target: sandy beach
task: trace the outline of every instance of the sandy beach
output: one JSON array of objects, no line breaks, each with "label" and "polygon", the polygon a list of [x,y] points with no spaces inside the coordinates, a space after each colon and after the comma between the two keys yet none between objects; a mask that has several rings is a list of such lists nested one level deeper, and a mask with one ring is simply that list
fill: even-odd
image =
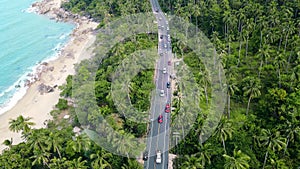
[{"label": "sandy beach", "polygon": [[4,140],[12,138],[13,144],[17,144],[22,141],[20,133],[14,133],[9,130],[9,120],[14,119],[20,115],[26,117],[30,117],[35,124],[34,128],[38,128],[45,127],[45,120],[51,119],[50,111],[53,110],[54,106],[58,101],[60,92],[58,88],[54,88],[53,92],[41,94],[38,90],[38,86],[42,84],[49,86],[61,85],[65,83],[66,77],[70,74],[74,74],[74,64],[78,63],[82,60],[92,56],[92,49],[89,48],[96,38],[92,32],[97,27],[98,23],[90,21],[86,18],[76,15],[73,19],[64,18],[62,19],[57,17],[57,10],[62,14],[62,9],[59,9],[61,4],[61,0],[47,0],[33,4],[33,5],[37,13],[49,16],[49,18],[61,21],[73,22],[77,25],[72,34],[71,39],[62,50],[57,59],[50,61],[46,64],[39,66],[44,71],[40,71],[38,80],[30,85],[24,97],[11,109],[3,114],[0,115],[0,152],[6,147],[2,144]]}]

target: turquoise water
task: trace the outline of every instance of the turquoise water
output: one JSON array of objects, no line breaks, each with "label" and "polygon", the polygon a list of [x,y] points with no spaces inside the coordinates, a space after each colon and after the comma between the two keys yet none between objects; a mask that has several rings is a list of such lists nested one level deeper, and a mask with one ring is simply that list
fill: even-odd
[{"label": "turquoise water", "polygon": [[[0,114],[12,106],[24,95],[26,90],[24,87],[24,80],[30,78],[26,75],[34,70],[35,66],[40,62],[56,56],[58,51],[64,44],[67,41],[72,30],[76,26],[66,23],[60,23],[43,16],[38,15],[34,13],[27,12],[27,10],[34,1],[35,0],[0,0]],[[15,85],[20,85],[22,88],[16,88]]]}]

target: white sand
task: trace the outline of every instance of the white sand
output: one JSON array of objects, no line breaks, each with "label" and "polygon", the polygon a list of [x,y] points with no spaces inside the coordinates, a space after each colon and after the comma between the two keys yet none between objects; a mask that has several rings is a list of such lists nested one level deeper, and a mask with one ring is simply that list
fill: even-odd
[{"label": "white sand", "polygon": [[[50,111],[53,110],[54,106],[58,101],[60,91],[56,87],[54,92],[48,93],[42,95],[38,92],[37,88],[39,84],[43,83],[50,86],[57,85],[61,85],[65,83],[66,77],[70,74],[74,74],[74,64],[79,62],[83,59],[85,59],[91,56],[91,49],[88,50],[88,47],[93,43],[96,38],[95,35],[92,35],[91,30],[97,27],[98,23],[92,22],[85,19],[78,19],[78,27],[74,31],[71,38],[70,42],[66,45],[61,54],[57,59],[49,62],[47,67],[54,67],[53,71],[49,70],[41,74],[40,80],[34,83],[28,88],[27,92],[23,98],[11,109],[5,113],[0,116],[0,151],[7,147],[2,145],[3,141],[7,139],[13,139],[13,144],[17,144],[22,141],[20,133],[14,133],[9,130],[9,120],[14,119],[20,115],[22,115],[25,117],[32,117],[31,121],[36,124],[33,128],[38,128],[45,127],[44,122],[49,119],[51,119]],[[51,10],[59,7],[61,3],[61,0],[47,0],[47,7],[51,6]]]}]

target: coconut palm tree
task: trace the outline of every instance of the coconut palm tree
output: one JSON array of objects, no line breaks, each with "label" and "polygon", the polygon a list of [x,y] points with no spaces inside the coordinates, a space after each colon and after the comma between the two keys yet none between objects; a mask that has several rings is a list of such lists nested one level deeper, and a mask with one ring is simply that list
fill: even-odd
[{"label": "coconut palm tree", "polygon": [[263,165],[263,169],[265,168],[265,167],[269,152],[275,152],[276,150],[279,151],[285,148],[286,146],[286,139],[282,137],[281,136],[279,131],[274,131],[276,132],[271,131],[268,129],[263,129],[261,130],[262,132],[260,137],[259,135],[259,143],[260,147],[266,147],[267,150],[266,151]]},{"label": "coconut palm tree", "polygon": [[278,75],[278,80],[279,78],[278,83],[280,89],[281,86],[281,72],[280,70],[285,67],[285,65],[287,62],[284,57],[282,53],[277,52],[277,54],[275,58],[274,63],[276,67]]},{"label": "coconut palm tree", "polygon": [[67,168],[82,169],[87,169],[88,167],[86,165],[87,161],[85,160],[82,161],[82,157],[80,157],[76,159],[71,160],[73,161],[68,161],[67,163],[69,167]]},{"label": "coconut palm tree", "polygon": [[259,57],[261,61],[260,62],[258,77],[260,78],[260,76],[264,61],[266,64],[268,60],[269,57],[270,59],[270,50],[271,52],[270,45],[268,44],[263,44],[261,48],[259,49],[258,53],[258,57]]},{"label": "coconut palm tree", "polygon": [[224,168],[227,169],[246,169],[250,168],[249,162],[250,158],[249,156],[241,152],[243,151],[239,150],[237,152],[236,148],[233,153],[233,157],[230,156],[226,154],[223,155],[224,159],[225,157],[225,161]]},{"label": "coconut palm tree", "polygon": [[13,141],[12,137],[9,141],[8,139],[4,140],[4,142],[2,144],[9,147],[10,149],[12,146]]},{"label": "coconut palm tree", "polygon": [[29,132],[31,128],[29,127],[35,125],[35,123],[29,121],[33,118],[29,117],[25,118],[21,115],[17,117],[17,119],[10,119],[9,124],[10,125],[9,128],[11,131],[16,132],[23,131],[25,133]]},{"label": "coconut palm tree", "polygon": [[292,122],[289,122],[288,120],[287,124],[286,129],[285,131],[287,140],[286,141],[286,145],[284,150],[284,154],[286,153],[287,149],[288,146],[290,142],[294,143],[296,138],[296,137],[300,137],[300,130],[299,123],[297,126],[297,122],[296,120]]},{"label": "coconut palm tree", "polygon": [[223,148],[226,155],[226,147],[225,142],[227,139],[231,139],[232,137],[233,130],[231,126],[231,122],[230,122],[227,120],[223,118],[220,122],[214,135],[222,142]]},{"label": "coconut palm tree", "polygon": [[246,78],[242,80],[246,82],[246,86],[243,87],[244,95],[249,97],[247,106],[246,115],[248,115],[251,99],[258,97],[261,95],[260,88],[261,90],[260,80],[252,77],[246,77]]},{"label": "coconut palm tree", "polygon": [[112,157],[112,154],[110,153],[108,153],[102,149],[98,150],[97,149],[96,153],[94,153],[90,155],[90,159],[93,160],[91,164],[92,168],[104,169],[109,168],[111,169],[112,168],[110,164],[108,163],[107,159]]},{"label": "coconut palm tree", "polygon": [[195,155],[201,159],[201,164],[204,168],[206,164],[211,164],[211,155],[212,155],[214,151],[211,147],[212,145],[210,143],[206,143],[204,144],[200,144],[200,147],[198,148],[199,150]]},{"label": "coconut palm tree", "polygon": [[141,164],[135,160],[133,159],[129,159],[128,157],[128,164],[122,164],[124,165],[120,168],[123,169],[143,169],[143,165],[142,167]]},{"label": "coconut palm tree", "polygon": [[200,158],[195,156],[196,155],[190,155],[192,156],[186,155],[184,156],[185,160],[181,165],[180,168],[185,169],[204,169],[204,166],[202,166],[202,163]]},{"label": "coconut palm tree", "polygon": [[50,167],[49,165],[50,157],[51,154],[50,153],[42,150],[34,150],[34,155],[31,157],[30,158],[34,159],[32,163],[33,167],[35,165],[43,165],[48,167],[49,169]]},{"label": "coconut palm tree", "polygon": [[230,104],[231,96],[233,96],[235,92],[235,91],[239,91],[239,88],[237,86],[237,81],[235,77],[236,75],[236,73],[234,69],[230,68],[231,69],[227,69],[226,74],[228,80],[227,81],[227,109],[228,109],[227,112],[228,120],[230,117]]}]

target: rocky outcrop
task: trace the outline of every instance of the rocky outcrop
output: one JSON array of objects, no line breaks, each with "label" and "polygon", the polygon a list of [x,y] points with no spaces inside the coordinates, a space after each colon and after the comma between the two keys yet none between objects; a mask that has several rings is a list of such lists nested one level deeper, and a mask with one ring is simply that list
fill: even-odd
[{"label": "rocky outcrop", "polygon": [[49,93],[54,91],[54,88],[48,85],[43,84],[45,83],[40,83],[42,84],[38,85],[38,92],[39,90],[40,94]]}]

